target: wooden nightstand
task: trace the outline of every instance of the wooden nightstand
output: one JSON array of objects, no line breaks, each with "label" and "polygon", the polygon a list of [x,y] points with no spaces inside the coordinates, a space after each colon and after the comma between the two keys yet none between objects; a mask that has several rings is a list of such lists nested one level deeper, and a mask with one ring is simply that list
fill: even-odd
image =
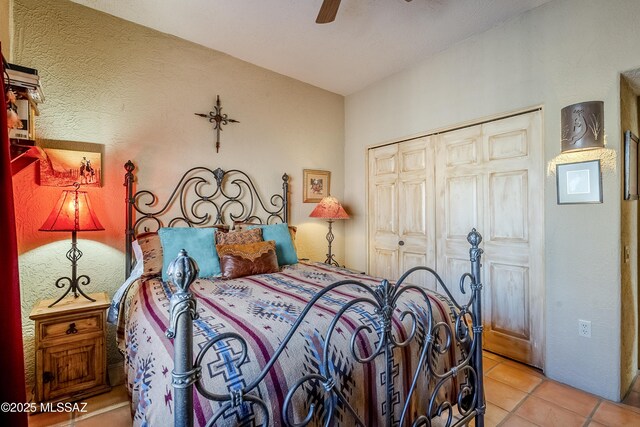
[{"label": "wooden nightstand", "polygon": [[97,301],[93,302],[81,297],[76,299],[66,298],[51,308],[47,307],[56,299],[40,301],[34,308],[29,317],[35,321],[36,373],[36,402],[49,402],[72,401],[111,390],[107,380],[106,357],[106,310],[110,303],[107,293],[97,293],[88,295]]}]

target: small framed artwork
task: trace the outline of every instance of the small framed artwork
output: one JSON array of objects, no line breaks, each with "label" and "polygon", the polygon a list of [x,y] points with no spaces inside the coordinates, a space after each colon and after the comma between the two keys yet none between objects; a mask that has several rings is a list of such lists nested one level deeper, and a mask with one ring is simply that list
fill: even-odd
[{"label": "small framed artwork", "polygon": [[563,164],[556,165],[557,192],[557,204],[564,204],[602,203],[603,199],[600,160],[589,161]]},{"label": "small framed artwork", "polygon": [[639,143],[638,137],[634,135],[631,131],[625,131],[624,157],[624,200],[634,200],[638,199],[638,141]]},{"label": "small framed artwork", "polygon": [[331,171],[303,169],[303,203],[317,203],[330,194],[330,181]]},{"label": "small framed artwork", "polygon": [[63,141],[43,140],[37,142],[44,154],[44,158],[40,160],[40,185],[62,187],[72,185],[76,182],[83,186],[100,187],[102,183],[102,162],[103,146],[99,144],[94,144],[70,141]]}]

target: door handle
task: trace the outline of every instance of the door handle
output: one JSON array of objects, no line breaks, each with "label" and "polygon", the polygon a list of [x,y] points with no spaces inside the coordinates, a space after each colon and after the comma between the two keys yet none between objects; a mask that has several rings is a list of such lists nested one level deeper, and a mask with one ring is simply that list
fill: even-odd
[{"label": "door handle", "polygon": [[70,322],[69,327],[66,332],[67,335],[71,334],[75,334],[79,332],[78,331],[75,323],[71,323]]},{"label": "door handle", "polygon": [[402,246],[406,243],[402,240],[400,240],[398,243],[399,246]]}]

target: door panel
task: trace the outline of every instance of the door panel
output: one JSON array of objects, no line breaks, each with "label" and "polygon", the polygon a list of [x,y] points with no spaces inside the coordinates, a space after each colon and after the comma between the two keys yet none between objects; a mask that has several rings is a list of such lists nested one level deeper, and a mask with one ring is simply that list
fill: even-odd
[{"label": "door panel", "polygon": [[401,168],[400,173],[402,174],[410,172],[416,172],[420,175],[424,175],[427,165],[427,158],[424,141],[420,140],[418,144],[412,143],[406,143],[400,147],[400,162]]},{"label": "door panel", "polygon": [[384,233],[397,234],[397,206],[396,201],[397,187],[395,182],[383,182],[375,185],[374,190],[374,199],[377,203],[377,208],[373,213],[375,216],[375,233]]},{"label": "door panel", "polygon": [[[466,129],[459,131],[459,139],[454,142],[448,143],[445,148],[446,156],[446,166],[449,167],[473,164],[476,164],[478,160],[478,152],[477,139],[479,135],[477,132],[478,128],[475,132],[470,132]],[[445,133],[442,137],[446,140],[450,136]]]},{"label": "door panel", "polygon": [[[424,248],[418,248],[417,252],[410,249],[402,249],[400,252],[400,261],[399,274],[403,274],[408,270],[414,267],[423,266],[429,266]],[[432,275],[429,274],[424,271],[416,271],[409,276],[406,280],[406,283],[422,286],[434,291],[437,291],[435,280]]]},{"label": "door panel", "polygon": [[102,383],[104,374],[98,355],[103,354],[104,339],[100,338],[94,338],[45,348],[43,352],[43,372],[50,373],[50,381],[44,383],[44,391],[43,395],[45,400],[54,399],[58,396],[65,395],[71,392],[83,390]]},{"label": "door panel", "polygon": [[426,230],[427,226],[426,221],[427,217],[426,208],[426,183],[423,177],[409,181],[401,181],[399,194],[400,200],[398,205],[412,208],[404,209],[399,219],[399,227],[401,235],[422,238],[426,238]]},{"label": "door panel", "polygon": [[488,159],[489,161],[505,159],[510,159],[516,157],[523,157],[528,155],[528,144],[527,133],[525,129],[516,129],[518,130],[504,132],[489,136],[487,140],[488,144],[488,150],[489,154]]},{"label": "door panel", "polygon": [[381,278],[397,277],[398,273],[398,250],[393,248],[389,249],[379,248],[375,248],[372,258],[370,271],[370,275]]},{"label": "door panel", "polygon": [[466,237],[470,230],[478,224],[479,184],[480,177],[475,175],[465,176],[445,178],[446,185],[445,196],[445,202],[446,234],[448,239],[456,239],[466,241]]},{"label": "door panel", "polygon": [[488,282],[492,284],[490,289],[492,307],[500,307],[500,310],[492,309],[491,328],[497,333],[501,333],[505,335],[526,340],[530,338],[529,311],[529,275],[527,267],[497,263],[492,262],[488,264],[489,272]]},{"label": "door panel", "polygon": [[[458,303],[462,305],[467,304],[471,296],[468,285],[465,288],[466,295],[460,291],[459,283],[457,280],[464,274],[469,272],[469,256],[456,258],[450,257],[446,257],[445,262],[446,268],[447,269],[439,273],[446,276],[442,278],[452,278],[449,283],[445,282],[449,291]],[[440,286],[437,290],[441,293],[445,293],[443,289]]]},{"label": "door panel", "polygon": [[492,241],[506,241],[526,243],[528,239],[528,170],[515,171],[489,174],[489,208],[490,228],[489,233]]}]

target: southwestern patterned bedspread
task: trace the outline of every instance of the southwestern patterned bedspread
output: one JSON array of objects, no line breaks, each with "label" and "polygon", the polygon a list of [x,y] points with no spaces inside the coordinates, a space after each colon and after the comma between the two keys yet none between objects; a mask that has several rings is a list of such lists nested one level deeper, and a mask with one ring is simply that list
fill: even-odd
[{"label": "southwestern patterned bedspread", "polygon": [[[250,383],[260,371],[313,295],[328,285],[341,280],[353,279],[374,287],[380,283],[379,279],[318,263],[301,263],[285,267],[281,272],[226,280],[197,280],[190,289],[196,298],[199,317],[194,323],[194,355],[210,338],[232,330],[243,336],[249,345],[248,362],[236,367],[241,349],[234,341],[221,341],[208,352],[202,364],[203,383],[208,390],[224,394]],[[164,335],[169,323],[169,300],[173,292],[173,286],[156,279],[140,280],[133,286],[121,317],[119,344],[125,355],[127,382],[132,399],[135,426],[165,426],[173,423],[173,390],[171,382],[173,343]],[[399,416],[417,365],[425,332],[418,321],[416,337],[409,346],[395,349],[393,357],[394,390],[398,390],[393,402],[385,402],[384,362],[358,363],[352,355],[351,338],[362,323],[371,326],[371,333],[360,330],[354,341],[355,351],[361,358],[371,354],[378,341],[376,337],[377,317],[370,307],[360,303],[345,312],[330,341],[330,364],[343,394],[367,426],[380,425],[383,414],[390,410]],[[327,293],[306,316],[296,334],[256,392],[268,404],[270,415],[269,425],[283,426],[281,409],[288,391],[305,374],[316,372],[321,361],[325,335],[329,325],[345,302],[361,296],[364,290],[349,286]],[[293,395],[293,419],[300,421],[308,414],[310,404],[315,404],[314,426],[322,422],[324,396],[322,384],[310,380]],[[262,412],[245,403],[216,421],[218,426],[261,425]],[[455,345],[441,355],[435,345],[430,364],[437,372],[445,372],[465,357],[465,349],[450,336]],[[453,328],[455,308],[443,295],[428,292],[435,322],[445,322]],[[208,400],[194,391],[195,424],[203,427],[221,405]],[[424,414],[434,382],[424,366],[420,374],[424,381],[420,381],[410,407],[419,406]],[[462,373],[438,392],[437,400],[455,402],[459,390],[466,380]],[[417,292],[408,291],[398,303],[398,311],[408,308],[422,312],[426,304]],[[399,342],[410,334],[412,322],[408,315],[401,322],[399,314],[393,326]],[[352,417],[343,404],[339,403],[336,418],[339,425],[353,425]],[[435,343],[443,346],[447,339],[445,328],[434,327]]]}]

